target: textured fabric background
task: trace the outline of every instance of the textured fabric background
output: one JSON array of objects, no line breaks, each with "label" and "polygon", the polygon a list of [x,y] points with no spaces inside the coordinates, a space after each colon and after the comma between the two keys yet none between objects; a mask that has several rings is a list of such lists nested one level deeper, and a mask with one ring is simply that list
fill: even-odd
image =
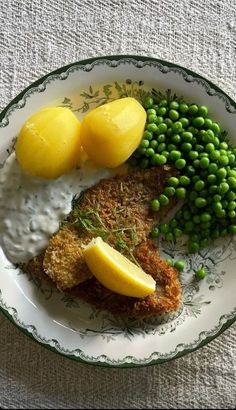
[{"label": "textured fabric background", "polygon": [[[92,56],[112,54],[137,54],[153,56],[179,63],[207,77],[224,89],[231,97],[236,98],[236,0],[160,0],[82,0],[34,0],[2,0],[0,8],[0,110],[4,107],[16,94],[31,82],[49,71],[67,63]],[[164,365],[138,369],[109,369],[92,367],[67,360],[41,347],[22,334],[0,314],[0,407],[5,408],[146,408],[214,408],[219,409],[236,407],[236,325],[227,331],[217,339],[199,351]]]}]

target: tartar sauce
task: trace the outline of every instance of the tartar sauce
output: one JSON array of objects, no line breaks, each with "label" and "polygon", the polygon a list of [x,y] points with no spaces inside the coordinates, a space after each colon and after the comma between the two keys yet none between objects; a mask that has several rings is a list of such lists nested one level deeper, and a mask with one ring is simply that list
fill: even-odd
[{"label": "tartar sauce", "polygon": [[26,262],[46,248],[50,237],[58,230],[60,223],[71,210],[71,203],[73,196],[78,194],[83,190],[93,185],[103,178],[110,176],[111,174],[108,170],[96,167],[87,161],[79,169],[75,169],[55,180],[46,180],[32,177],[24,173],[18,164],[14,153],[9,156],[0,172],[0,245],[9,260],[13,263]]}]

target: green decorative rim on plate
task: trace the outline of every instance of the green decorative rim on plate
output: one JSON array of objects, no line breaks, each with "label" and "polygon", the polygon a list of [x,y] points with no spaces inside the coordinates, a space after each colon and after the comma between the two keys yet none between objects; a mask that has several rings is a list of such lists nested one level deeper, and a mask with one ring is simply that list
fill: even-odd
[{"label": "green decorative rim on plate", "polygon": [[[126,71],[122,74],[123,83],[126,79],[126,84],[132,84],[133,80],[127,80],[132,77],[132,69],[135,76],[142,80],[146,75],[145,70],[153,70],[153,75],[158,72],[161,78],[168,75],[176,88],[183,87],[183,94],[189,98],[199,90],[199,98],[203,98],[203,94],[214,99],[215,111],[216,115],[218,109],[224,107],[226,122],[236,113],[236,105],[234,101],[215,85],[201,76],[189,70],[174,64],[153,58],[138,56],[121,55],[93,58],[73,63],[52,72],[33,83],[12,100],[10,104],[0,113],[0,133],[10,125],[12,116],[27,106],[28,99],[44,93],[55,81],[65,83],[69,77],[81,73],[90,73],[96,70],[102,76],[101,68],[109,71],[110,78],[106,84],[103,78],[100,82],[106,86],[113,81],[111,72],[124,66]],[[26,324],[21,318],[17,308],[4,299],[0,280],[0,308],[4,315],[10,320],[25,334],[47,348],[66,357],[85,363],[111,367],[136,367],[162,363],[183,356],[200,348],[218,336],[236,320],[236,308],[234,304],[225,314],[219,314],[219,318],[210,329],[199,331],[198,336],[189,342],[179,343],[167,353],[161,353],[155,345],[151,354],[140,357],[129,354],[121,358],[113,359],[111,354],[98,354],[94,355],[85,353],[82,348],[70,349],[62,346],[57,339],[43,336],[34,324]],[[149,337],[165,337],[165,334],[174,334],[177,326],[187,326],[189,318],[200,317],[207,304],[215,304],[214,297],[209,302],[207,298],[215,290],[220,291],[229,285],[229,278],[224,285],[225,276],[230,268],[230,264],[236,257],[236,245],[234,240],[226,244],[217,244],[215,253],[210,249],[204,254],[198,254],[197,257],[207,261],[209,270],[211,274],[199,297],[199,285],[190,283],[188,277],[182,279],[183,288],[186,292],[186,298],[183,304],[183,309],[169,324],[163,323],[157,332],[157,323],[145,323],[141,333],[135,326],[120,327],[123,335],[128,331],[127,341],[135,343],[136,333],[145,340]],[[70,329],[78,334],[81,340],[88,337],[92,338],[103,335],[103,342],[106,338],[107,344],[112,337],[112,332],[119,338],[118,326],[108,327],[112,320],[105,316],[98,316],[104,327],[97,331],[93,329],[77,330],[71,325]],[[74,108],[73,96],[67,94],[66,87],[62,87],[60,103]],[[93,88],[87,84],[82,89],[90,90],[91,94],[98,96],[100,91],[93,92],[96,87],[92,81]],[[86,101],[86,94],[84,91],[84,102],[81,111],[85,112],[89,107]],[[166,247],[162,251],[169,256],[174,250]],[[189,259],[189,272],[193,269],[194,257]],[[226,260],[229,265],[227,272],[220,267]],[[104,99],[112,91],[107,87]],[[181,85],[179,86],[175,79],[181,79]],[[38,293],[46,290],[38,287]],[[141,80],[137,87],[143,85]],[[59,98],[58,94],[51,92],[55,96]],[[42,99],[39,105],[44,103]],[[179,248],[177,252],[183,252]],[[11,265],[10,270],[14,269]]]}]

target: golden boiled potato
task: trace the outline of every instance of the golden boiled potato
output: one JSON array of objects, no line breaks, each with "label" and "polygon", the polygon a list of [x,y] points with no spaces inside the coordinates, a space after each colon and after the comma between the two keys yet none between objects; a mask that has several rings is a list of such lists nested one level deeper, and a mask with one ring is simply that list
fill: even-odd
[{"label": "golden boiled potato", "polygon": [[140,103],[132,97],[118,99],[112,102],[103,105],[89,112],[84,118],[81,125],[81,142],[83,147],[89,158],[99,165],[104,167],[113,168],[118,166],[125,162],[137,148],[142,138],[146,120],[146,112]]},{"label": "golden boiled potato", "polygon": [[69,171],[78,164],[81,152],[80,127],[80,122],[70,109],[62,107],[49,107],[41,110],[33,114],[24,124],[17,139],[16,146],[16,156],[19,163],[22,168],[31,175],[50,179],[54,179]]}]

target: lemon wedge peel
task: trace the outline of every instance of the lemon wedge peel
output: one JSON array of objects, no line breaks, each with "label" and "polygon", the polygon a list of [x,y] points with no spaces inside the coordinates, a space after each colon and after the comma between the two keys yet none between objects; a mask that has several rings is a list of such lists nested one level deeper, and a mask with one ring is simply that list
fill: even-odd
[{"label": "lemon wedge peel", "polygon": [[92,240],[88,245],[84,247],[83,252],[87,265],[93,274],[103,286],[119,294],[132,297],[142,298],[154,293],[156,287],[156,283],[152,276],[147,274],[139,267],[132,262],[119,252],[106,243],[99,237]]}]

